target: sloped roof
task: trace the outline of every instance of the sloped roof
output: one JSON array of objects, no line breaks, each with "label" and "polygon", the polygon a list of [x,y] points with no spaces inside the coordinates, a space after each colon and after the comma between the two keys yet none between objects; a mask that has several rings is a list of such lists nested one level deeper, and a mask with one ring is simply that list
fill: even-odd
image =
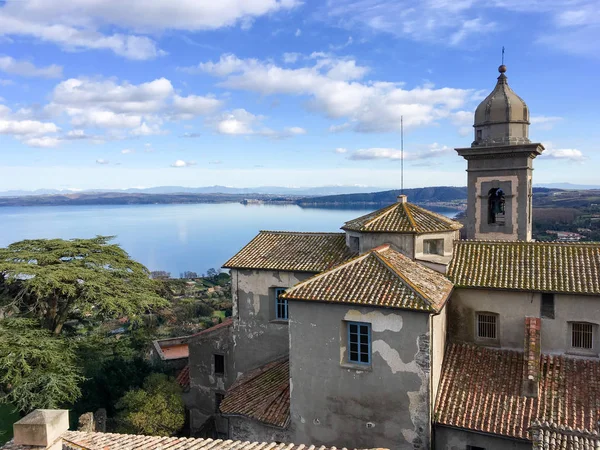
[{"label": "sloped roof", "polygon": [[448,270],[447,275],[457,287],[506,289],[563,293],[600,294],[600,243],[517,242],[499,241],[455,241],[454,255]]},{"label": "sloped roof", "polygon": [[283,298],[291,300],[303,300],[409,309],[434,312],[439,311],[449,296],[453,288],[452,283],[441,274],[418,263],[392,249],[387,245],[383,245],[321,274],[315,276],[289,289],[283,294]]},{"label": "sloped roof", "polygon": [[228,390],[224,399],[219,406],[222,414],[242,415],[273,426],[285,427],[289,421],[290,409],[289,362],[288,357],[275,361],[242,375]]},{"label": "sloped roof", "polygon": [[600,450],[600,435],[596,432],[592,432],[585,430],[574,429],[569,427],[559,426],[549,422],[535,422],[532,427],[530,432],[534,450]]},{"label": "sloped roof", "polygon": [[343,230],[363,232],[417,233],[425,233],[455,231],[462,228],[462,224],[439,214],[430,211],[410,203],[400,201],[391,205],[347,222],[342,227]]},{"label": "sloped roof", "polygon": [[328,269],[355,255],[346,246],[344,233],[311,233],[268,231],[261,231],[256,237],[234,256],[224,264],[223,268],[276,270],[306,272],[312,272],[317,273]]},{"label": "sloped roof", "polygon": [[[144,449],[155,450],[166,449],[189,450],[291,450],[339,450],[335,447],[331,447],[307,445],[298,445],[286,443],[264,442],[260,443],[245,441],[217,440],[179,437],[169,437],[138,435],[92,432],[68,431],[62,435],[64,450],[121,450]],[[0,448],[4,450],[27,450],[33,447],[18,445],[11,441]],[[385,449],[370,449],[374,450],[387,450]]]},{"label": "sloped roof", "polygon": [[538,397],[528,397],[521,395],[526,372],[526,363],[523,352],[488,348],[467,344],[450,344],[446,351],[436,405],[435,421],[439,424],[520,439],[528,439],[528,429],[535,420],[552,420],[556,425],[597,431],[600,411],[600,360],[574,358],[561,355],[541,355],[540,362]]}]

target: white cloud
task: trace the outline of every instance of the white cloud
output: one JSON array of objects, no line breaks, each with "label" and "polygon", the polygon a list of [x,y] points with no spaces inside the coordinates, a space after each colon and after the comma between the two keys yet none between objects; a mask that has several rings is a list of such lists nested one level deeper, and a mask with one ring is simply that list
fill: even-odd
[{"label": "white cloud", "polygon": [[11,80],[7,79],[0,79],[0,86],[7,86],[12,85],[15,83]]},{"label": "white cloud", "polygon": [[110,161],[103,159],[97,159],[96,161],[96,165],[97,164],[105,165],[110,163]]},{"label": "white cloud", "polygon": [[425,126],[450,116],[452,112],[462,107],[473,95],[475,91],[464,89],[442,88],[436,89],[430,86],[405,89],[398,83],[377,81],[357,82],[367,73],[368,68],[357,65],[354,60],[336,59],[326,55],[315,55],[316,60],[314,65],[295,69],[283,68],[269,62],[263,62],[253,59],[242,60],[233,55],[223,55],[218,62],[208,62],[199,64],[198,68],[211,74],[225,78],[221,85],[230,88],[257,92],[263,95],[280,94],[290,94],[311,97],[310,108],[321,112],[331,118],[344,118],[348,120],[355,131],[368,132],[398,131],[400,127],[400,119],[403,115],[406,128]]},{"label": "white cloud", "polygon": [[0,56],[0,71],[10,74],[31,77],[54,78],[61,78],[63,67],[55,64],[45,67],[39,68],[29,61],[19,61],[9,56]]},{"label": "white cloud", "polygon": [[335,151],[335,153],[342,154],[344,154],[348,152],[349,151],[345,148],[336,148]]},{"label": "white cloud", "polygon": [[14,135],[19,136],[38,136],[50,133],[55,133],[59,131],[59,129],[54,123],[48,122],[42,122],[34,120],[6,120],[0,119],[0,134]]},{"label": "white cloud", "polygon": [[57,147],[60,143],[60,139],[55,137],[46,136],[42,137],[35,137],[27,138],[22,142],[31,147],[46,148],[52,148]]},{"label": "white cloud", "polygon": [[580,162],[586,159],[582,152],[577,149],[555,149],[549,148],[544,151],[542,155],[547,158],[562,160],[568,160],[573,161]]},{"label": "white cloud", "polygon": [[135,150],[133,149],[125,149],[121,150],[121,153],[124,154],[131,154],[135,153]]},{"label": "white cloud", "polygon": [[296,28],[295,36],[298,37],[302,34],[302,31],[298,28],[297,30]]},{"label": "white cloud", "polygon": [[171,163],[171,167],[178,168],[182,168],[191,166],[197,164],[193,161],[188,161],[180,160],[176,160],[172,165]]},{"label": "white cloud", "polygon": [[236,109],[223,115],[216,125],[216,131],[221,134],[234,135],[242,135],[253,134],[254,132],[252,128],[255,123],[261,120],[261,118],[243,109]]},{"label": "white cloud", "polygon": [[554,116],[531,116],[530,119],[530,123],[540,130],[548,130],[552,129],[554,125],[564,119],[562,117]]},{"label": "white cloud", "polygon": [[188,118],[190,119],[200,115],[206,115],[214,112],[222,106],[222,101],[211,97],[206,97],[194,95],[190,95],[186,97],[175,95],[173,99],[173,106],[176,113],[178,113],[180,118],[184,119]]},{"label": "white cloud", "polygon": [[[71,0],[67,2],[22,0],[14,2],[9,2],[0,8],[0,35],[9,36],[30,36],[48,42],[54,43],[67,50],[90,49],[105,49],[130,59],[150,59],[165,53],[157,48],[156,42],[143,34],[155,34],[169,30],[183,30],[192,31],[216,29],[237,24],[248,27],[255,18],[280,11],[290,10],[300,4],[297,0],[221,0],[214,2],[187,0],[154,1],[138,0],[104,0],[100,2],[91,2],[87,0]],[[137,34],[102,34],[101,29],[134,29]]]},{"label": "white cloud", "polygon": [[301,56],[301,54],[300,53],[296,53],[293,52],[289,53],[284,53],[283,55],[283,59],[284,63],[290,64],[291,63],[295,63]]},{"label": "white cloud", "polygon": [[[353,152],[346,159],[361,161],[362,160],[402,160],[402,151],[394,148],[368,148],[366,149],[360,149]],[[428,159],[446,155],[450,153],[451,148],[446,146],[442,146],[437,143],[433,143],[423,150],[415,152],[411,151],[404,151],[404,161],[412,161]]]}]

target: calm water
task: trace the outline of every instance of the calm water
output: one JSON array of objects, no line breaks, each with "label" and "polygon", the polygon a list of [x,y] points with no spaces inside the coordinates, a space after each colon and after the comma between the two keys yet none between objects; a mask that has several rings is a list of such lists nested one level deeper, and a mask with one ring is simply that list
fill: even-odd
[{"label": "calm water", "polygon": [[[340,226],[346,221],[372,211],[372,209],[348,208],[339,209],[303,208],[293,205],[278,206],[270,205],[244,205],[233,203],[229,204],[80,206],[22,207],[0,207],[0,248],[22,239],[47,238],[88,238],[97,235],[116,235],[115,239],[132,257],[145,265],[151,270],[167,270],[175,277],[187,270],[203,273],[210,267],[218,268],[261,230],[314,231],[339,231]],[[455,212],[438,210],[442,214],[453,216]]]}]

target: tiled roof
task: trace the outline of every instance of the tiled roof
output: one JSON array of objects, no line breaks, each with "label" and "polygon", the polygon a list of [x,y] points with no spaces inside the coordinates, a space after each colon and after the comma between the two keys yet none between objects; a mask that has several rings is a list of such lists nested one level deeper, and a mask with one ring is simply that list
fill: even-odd
[{"label": "tiled roof", "polygon": [[530,434],[534,450],[600,450],[600,435],[596,432],[591,432],[587,430],[580,430],[562,426],[557,426],[554,424],[546,422],[545,423],[535,422],[532,426]]},{"label": "tiled roof", "polygon": [[462,224],[439,214],[430,211],[410,203],[404,202],[398,202],[389,206],[347,222],[343,225],[342,229],[346,230],[364,232],[416,233],[424,233],[454,231],[462,228]]},{"label": "tiled roof", "polygon": [[288,357],[270,363],[243,375],[229,388],[224,399],[220,405],[220,410],[223,414],[240,415],[246,416],[261,422],[278,427],[285,427],[289,421],[290,407],[289,362]]},{"label": "tiled roof", "polygon": [[[167,437],[91,432],[67,431],[62,435],[63,441],[63,449],[102,450],[205,450],[339,450],[335,447],[313,446],[282,443],[260,443],[244,441],[219,440],[176,437]],[[0,449],[5,450],[27,450],[33,447],[17,445],[11,441]],[[387,450],[385,449],[370,449],[374,450]]]},{"label": "tiled roof", "polygon": [[193,338],[195,337],[207,335],[213,333],[213,332],[233,325],[233,319],[232,317],[228,317],[220,323],[212,326],[194,334],[190,335],[189,338]]},{"label": "tiled roof", "polygon": [[600,243],[560,243],[488,241],[455,241],[454,256],[446,274],[458,287],[477,288],[491,288],[548,292],[565,293],[600,294]]},{"label": "tiled roof", "polygon": [[185,389],[188,389],[190,386],[190,368],[188,363],[184,368],[180,370],[176,377],[176,381],[179,385]]},{"label": "tiled roof", "polygon": [[551,420],[558,425],[596,431],[600,412],[600,361],[559,356],[542,355],[540,361],[538,397],[528,397],[521,395],[526,372],[526,363],[522,352],[487,348],[466,344],[449,344],[444,361],[440,386],[437,398],[435,420],[438,424],[521,439],[528,439],[527,431],[534,420]]},{"label": "tiled roof", "polygon": [[353,256],[346,245],[344,233],[310,233],[261,231],[257,236],[226,263],[223,268],[276,270],[306,272],[312,272],[317,273],[328,269]]},{"label": "tiled roof", "polygon": [[450,295],[453,287],[452,283],[441,274],[418,263],[392,249],[387,245],[376,248],[335,268],[311,278],[287,290],[283,297],[292,300],[318,301],[431,311],[438,311]]}]

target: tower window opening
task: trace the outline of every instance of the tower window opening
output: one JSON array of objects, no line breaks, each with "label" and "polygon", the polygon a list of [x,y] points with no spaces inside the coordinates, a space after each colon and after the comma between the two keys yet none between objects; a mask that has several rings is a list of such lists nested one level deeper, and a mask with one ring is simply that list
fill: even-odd
[{"label": "tower window opening", "polygon": [[498,188],[494,188],[489,191],[488,196],[488,223],[491,224],[501,225],[505,225],[505,195],[502,189]]},{"label": "tower window opening", "polygon": [[482,140],[482,130],[480,129],[479,128],[476,132],[477,136],[476,137],[478,142]]}]

